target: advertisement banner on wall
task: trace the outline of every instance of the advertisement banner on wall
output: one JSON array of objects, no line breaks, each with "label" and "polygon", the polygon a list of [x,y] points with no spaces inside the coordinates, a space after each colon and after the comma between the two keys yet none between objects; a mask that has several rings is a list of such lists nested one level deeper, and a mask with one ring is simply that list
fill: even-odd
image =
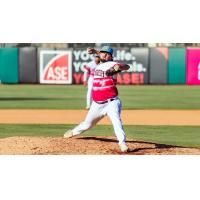
[{"label": "advertisement banner on wall", "polygon": [[128,71],[125,71],[117,75],[117,82],[120,84],[148,84],[149,80],[149,75],[148,77],[149,69],[149,62],[148,64],[149,58],[149,52],[148,48],[126,48],[122,49],[116,50],[114,60],[124,63],[129,64],[130,68]]},{"label": "advertisement banner on wall", "polygon": [[73,83],[76,84],[82,84],[83,82],[83,75],[85,70],[85,66],[90,62],[93,60],[94,60],[94,56],[88,54],[86,49],[85,48],[83,49],[84,48],[80,48],[78,49],[74,49],[73,52],[73,59],[72,63],[73,73]]},{"label": "advertisement banner on wall", "polygon": [[40,83],[57,84],[71,84],[72,82],[72,52],[67,50],[41,50],[40,53]]},{"label": "advertisement banner on wall", "polygon": [[[148,48],[125,48],[121,49],[118,49],[114,51],[114,61],[117,61],[129,64],[130,65],[130,69],[128,71],[118,74],[117,79],[118,84],[147,84],[149,80],[148,79],[148,71],[149,66],[148,62],[149,52]],[[73,68],[73,79],[75,84],[82,84],[83,82],[83,74],[86,66],[88,62],[92,61],[95,57],[92,55],[87,54],[87,53],[86,49],[75,49],[73,52],[73,60],[72,64]]]},{"label": "advertisement banner on wall", "polygon": [[200,84],[200,48],[188,48],[187,51],[187,84],[194,85]]}]

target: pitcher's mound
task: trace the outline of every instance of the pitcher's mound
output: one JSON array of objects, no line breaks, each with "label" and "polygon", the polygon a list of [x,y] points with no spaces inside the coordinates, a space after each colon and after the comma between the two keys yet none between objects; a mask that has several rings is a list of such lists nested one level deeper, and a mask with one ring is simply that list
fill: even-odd
[{"label": "pitcher's mound", "polygon": [[[60,154],[69,155],[100,155],[105,154],[109,155],[118,154],[124,154],[119,151],[118,144],[115,138],[109,137],[76,137],[67,139],[60,137],[10,137],[8,138],[0,139],[0,154],[9,155],[17,155],[21,154],[26,155],[62,155]],[[148,154],[153,155],[160,154],[164,155],[183,154],[200,154],[200,149],[196,148],[189,148],[177,147],[169,145],[151,143],[147,142],[143,142],[131,140],[127,140],[127,144],[131,150],[125,155],[143,155]]]}]

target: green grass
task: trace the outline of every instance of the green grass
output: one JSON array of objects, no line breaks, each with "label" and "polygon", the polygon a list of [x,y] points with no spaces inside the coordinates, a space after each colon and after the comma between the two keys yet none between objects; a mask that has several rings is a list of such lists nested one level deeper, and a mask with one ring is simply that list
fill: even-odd
[{"label": "green grass", "polygon": [[[143,126],[124,126],[125,131],[128,139],[132,139],[137,141],[141,141],[152,142],[160,144],[165,144],[186,147],[200,147],[200,126]],[[62,136],[65,131],[74,127],[74,125],[10,125],[0,124],[0,138],[15,136]],[[111,126],[105,126],[99,125],[84,133],[83,135],[88,136],[114,136],[113,127]]]},{"label": "green grass", "polygon": [[[86,100],[86,89],[81,85],[0,85],[0,109],[81,109],[85,108]],[[200,109],[200,86],[185,86],[187,85],[179,86],[139,86],[131,85],[129,86],[118,86],[120,99],[122,100],[123,105],[123,109]]]},{"label": "green grass", "polygon": [[84,108],[85,99],[85,94],[86,90],[81,86],[75,87],[76,86],[52,85],[2,85],[0,88],[0,109],[79,109]]}]

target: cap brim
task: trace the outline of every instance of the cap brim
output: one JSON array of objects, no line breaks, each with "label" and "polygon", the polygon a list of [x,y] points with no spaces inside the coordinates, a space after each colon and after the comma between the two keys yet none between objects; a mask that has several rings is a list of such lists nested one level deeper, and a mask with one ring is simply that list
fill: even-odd
[{"label": "cap brim", "polygon": [[108,54],[112,55],[112,53],[105,51],[101,51],[99,52],[110,53]]}]

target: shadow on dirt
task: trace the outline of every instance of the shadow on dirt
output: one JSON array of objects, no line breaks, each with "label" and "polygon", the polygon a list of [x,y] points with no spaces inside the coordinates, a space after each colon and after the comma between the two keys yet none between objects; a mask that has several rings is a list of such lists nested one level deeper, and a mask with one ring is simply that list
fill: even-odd
[{"label": "shadow on dirt", "polygon": [[[128,140],[125,142],[130,143],[145,144],[150,145],[148,144],[153,145],[155,146],[153,147],[147,147],[139,148],[129,149],[128,153],[137,153],[147,150],[159,150],[163,149],[178,148],[176,147],[181,148],[186,148],[184,147],[183,147],[172,145],[161,144],[157,143],[141,141]],[[119,142],[115,139],[105,138],[96,137],[90,136],[92,137],[85,137],[79,138],[77,139],[86,140],[94,140],[98,141],[114,143],[118,143]]]},{"label": "shadow on dirt", "polygon": [[117,141],[118,140],[108,138],[104,138],[96,137],[90,136],[92,137],[82,137],[77,139],[86,140],[94,140],[99,141],[112,143],[116,143]]}]

